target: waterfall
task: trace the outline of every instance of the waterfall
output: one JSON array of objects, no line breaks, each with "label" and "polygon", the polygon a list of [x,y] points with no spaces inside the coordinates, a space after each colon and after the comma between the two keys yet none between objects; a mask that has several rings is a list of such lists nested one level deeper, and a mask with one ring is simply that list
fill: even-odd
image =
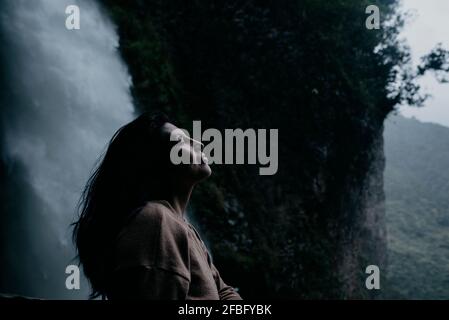
[{"label": "waterfall", "polygon": [[[133,117],[134,110],[129,90],[131,79],[118,53],[118,38],[114,25],[95,2],[87,0],[2,0],[0,7],[0,39],[2,44],[0,82],[0,194],[0,292],[45,298],[86,299],[89,289],[88,284],[83,279],[80,290],[68,290],[65,286],[65,269],[68,264],[77,264],[72,260],[75,254],[71,238],[71,223],[74,219],[80,194],[98,158],[115,131]],[[80,30],[67,30],[65,23],[67,16],[65,10],[68,5],[77,5],[80,9]]]}]

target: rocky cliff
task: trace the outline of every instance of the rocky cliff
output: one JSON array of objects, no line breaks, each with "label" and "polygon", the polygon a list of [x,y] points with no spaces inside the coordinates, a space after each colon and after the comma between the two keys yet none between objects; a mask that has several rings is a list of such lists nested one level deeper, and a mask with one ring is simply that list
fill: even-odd
[{"label": "rocky cliff", "polygon": [[[249,165],[216,165],[212,179],[195,190],[191,216],[207,239],[215,261],[226,281],[238,288],[244,298],[370,298],[376,295],[365,288],[365,266],[373,264],[385,269],[385,248],[384,195],[382,176],[384,164],[382,131],[384,118],[404,96],[403,92],[388,87],[398,76],[397,67],[408,63],[407,54],[396,40],[398,22],[379,30],[365,29],[365,8],[373,1],[293,1],[278,3],[267,1],[236,1],[223,3],[215,1],[131,1],[103,0],[104,6],[118,26],[121,53],[128,65],[133,79],[132,93],[138,110],[162,110],[177,119],[178,124],[190,130],[192,120],[202,120],[204,128],[279,128],[279,170],[275,176],[259,176],[257,167]],[[393,18],[396,6],[395,1],[374,1],[381,9],[383,19]]]}]

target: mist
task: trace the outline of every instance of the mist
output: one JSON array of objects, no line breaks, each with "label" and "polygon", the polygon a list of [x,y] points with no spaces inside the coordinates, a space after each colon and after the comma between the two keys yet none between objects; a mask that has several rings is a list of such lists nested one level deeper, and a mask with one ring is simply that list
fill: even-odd
[{"label": "mist", "polygon": [[[70,224],[76,217],[76,208],[82,189],[107,143],[116,130],[131,119],[134,111],[130,94],[131,78],[117,51],[118,39],[114,26],[94,1],[37,0],[3,0],[0,5],[0,36],[3,46],[0,55],[1,62],[0,123],[0,184],[1,188],[0,223],[0,292],[41,298],[64,299],[85,299],[90,289],[84,279],[79,290],[66,290],[65,285],[65,267],[70,264],[76,264]],[[81,30],[67,30],[65,26],[65,8],[72,3],[81,7]]]}]

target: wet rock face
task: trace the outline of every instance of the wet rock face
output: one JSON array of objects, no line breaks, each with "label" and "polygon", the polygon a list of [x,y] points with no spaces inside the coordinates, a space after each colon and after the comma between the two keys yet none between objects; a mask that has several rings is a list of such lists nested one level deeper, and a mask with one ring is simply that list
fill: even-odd
[{"label": "wet rock face", "polygon": [[279,128],[279,170],[274,176],[259,176],[257,166],[245,165],[212,166],[213,177],[197,188],[193,196],[192,217],[206,238],[224,279],[238,288],[244,298],[367,298],[373,295],[365,289],[365,267],[371,264],[383,267],[385,247],[384,202],[382,175],[384,164],[382,135],[384,118],[393,107],[385,88],[391,66],[382,65],[383,58],[372,53],[380,34],[359,29],[364,23],[361,6],[348,2],[295,1],[280,5],[265,2],[221,5],[208,1],[198,1],[193,5],[178,1],[132,1],[102,0],[118,26],[121,52],[133,78],[132,94],[140,111],[161,109],[178,119],[179,124],[189,130],[193,120],[202,120],[203,128]]},{"label": "wet rock face", "polygon": [[387,266],[386,255],[386,238],[385,211],[385,199],[383,187],[383,176],[385,164],[385,160],[383,148],[383,138],[381,133],[375,140],[371,149],[366,151],[366,161],[370,164],[361,184],[356,184],[348,188],[352,194],[356,194],[360,192],[360,198],[354,200],[354,208],[348,207],[347,215],[353,218],[352,223],[348,222],[350,226],[347,231],[342,232],[343,241],[340,246],[342,254],[340,268],[340,275],[343,280],[343,290],[348,298],[378,298],[381,292],[374,290],[366,290],[365,281],[368,276],[365,272],[368,265],[377,265],[380,269],[381,283],[384,278]]}]

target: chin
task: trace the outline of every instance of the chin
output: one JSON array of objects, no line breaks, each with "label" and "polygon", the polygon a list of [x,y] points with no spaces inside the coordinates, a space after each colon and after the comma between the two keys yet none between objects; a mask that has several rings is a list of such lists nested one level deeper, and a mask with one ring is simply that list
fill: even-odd
[{"label": "chin", "polygon": [[195,181],[195,183],[201,182],[202,181],[206,179],[211,175],[212,171],[208,164],[193,165],[190,167],[190,171],[191,179]]},{"label": "chin", "polygon": [[204,163],[199,165],[198,166],[195,171],[196,171],[196,175],[198,176],[199,180],[200,181],[208,178],[212,173],[212,171],[209,165]]},{"label": "chin", "polygon": [[209,165],[207,164],[202,165],[206,168],[204,169],[207,173],[207,177],[209,177],[212,173],[212,171]]}]

